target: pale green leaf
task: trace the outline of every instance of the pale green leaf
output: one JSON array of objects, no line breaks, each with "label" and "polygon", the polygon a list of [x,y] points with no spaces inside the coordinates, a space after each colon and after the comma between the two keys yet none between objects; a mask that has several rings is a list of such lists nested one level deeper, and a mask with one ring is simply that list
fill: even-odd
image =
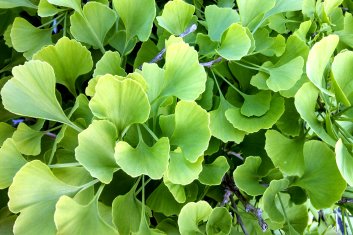
[{"label": "pale green leaf", "polygon": [[46,0],[50,3],[57,6],[65,7],[74,9],[76,12],[80,12],[82,11],[81,6],[81,0]]},{"label": "pale green leaf", "polygon": [[263,200],[264,210],[268,215],[271,220],[272,221],[283,224],[285,223],[285,218],[281,209],[276,208],[276,202],[281,199],[277,198],[280,197],[279,193],[284,190],[289,186],[289,181],[286,179],[282,179],[280,180],[273,180],[271,181],[269,186],[266,190],[263,195]]},{"label": "pale green leaf", "polygon": [[237,0],[237,4],[238,6],[241,19],[242,25],[247,26],[251,29],[261,20],[265,13],[275,6],[276,0],[272,0],[262,1],[260,6],[258,0]]},{"label": "pale green leaf", "polygon": [[137,36],[140,41],[147,41],[151,33],[153,23],[156,13],[155,0],[144,0],[142,6],[140,0],[113,0],[114,7],[117,11],[120,18],[124,24],[127,36],[127,41],[129,41],[132,37]]},{"label": "pale green leaf", "polygon": [[126,72],[121,68],[121,58],[118,52],[107,51],[99,61],[97,62],[96,67],[93,74],[93,78],[99,75],[111,74],[112,75],[126,76]]},{"label": "pale green leaf", "polygon": [[62,11],[64,10],[62,9],[60,9],[53,5],[48,2],[48,0],[40,0],[38,6],[38,15],[41,17],[48,17],[53,16],[57,14]]},{"label": "pale green leaf", "polygon": [[77,78],[81,75],[90,72],[93,66],[93,62],[90,51],[85,47],[75,40],[71,40],[67,37],[63,37],[54,45],[48,46],[42,49],[34,55],[33,54],[33,59],[44,61],[48,63],[53,67],[56,77],[56,82],[61,84],[67,87],[72,94],[76,95],[76,91],[75,84]]},{"label": "pale green leaf", "polygon": [[230,234],[232,225],[232,217],[229,212],[225,207],[215,207],[210,215],[206,225],[206,231],[208,235],[225,235]]},{"label": "pale green leaf", "polygon": [[26,7],[36,9],[37,7],[36,5],[31,2],[33,1],[27,0],[0,0],[0,9],[6,9],[20,7]]},{"label": "pale green leaf", "polygon": [[106,184],[110,183],[113,177],[113,173],[119,168],[115,161],[114,154],[114,149],[116,140],[118,136],[115,126],[110,122],[106,120],[100,120],[98,121],[94,121],[88,128],[81,132],[78,136],[78,145],[75,151],[75,157],[90,173],[93,177],[97,178],[102,182]]},{"label": "pale green leaf", "polygon": [[241,114],[248,117],[255,116],[259,116],[257,117],[264,115],[269,111],[271,103],[271,97],[272,99],[271,92],[269,91],[258,91],[260,92],[250,95],[243,94],[244,102],[240,110]]},{"label": "pale green leaf", "polygon": [[187,3],[182,0],[174,0],[172,1],[168,1],[165,5],[161,16],[156,17],[158,24],[172,34],[177,35],[179,35],[185,31],[186,29],[191,23],[192,18],[195,10],[194,6]]},{"label": "pale green leaf", "polygon": [[41,140],[44,134],[44,133],[41,132],[33,129],[28,126],[24,123],[20,123],[17,128],[12,137],[15,144],[17,148],[22,154],[27,155],[31,155],[35,156],[41,153]]},{"label": "pale green leaf", "polygon": [[341,174],[348,184],[351,186],[353,185],[353,173],[351,169],[351,167],[353,163],[353,156],[352,154],[343,143],[341,139],[339,139],[336,144],[335,148],[336,158],[336,162],[339,170]]},{"label": "pale green leaf", "polygon": [[6,139],[12,137],[13,133],[13,132],[17,129],[8,124],[4,122],[0,122],[0,147],[1,147]]},{"label": "pale green leaf", "polygon": [[56,121],[68,124],[71,124],[69,120],[64,113],[55,95],[55,76],[53,68],[48,63],[34,60],[32,60],[22,65],[15,67],[12,71],[14,77],[7,82],[2,89],[1,92],[2,101],[6,109],[16,114],[20,115],[33,117]]},{"label": "pale green leaf", "polygon": [[229,169],[230,167],[228,163],[226,158],[223,156],[218,156],[215,161],[209,164],[207,164],[203,165],[203,167],[202,171],[199,176],[199,180],[202,184],[209,185],[220,185],[224,176]]}]

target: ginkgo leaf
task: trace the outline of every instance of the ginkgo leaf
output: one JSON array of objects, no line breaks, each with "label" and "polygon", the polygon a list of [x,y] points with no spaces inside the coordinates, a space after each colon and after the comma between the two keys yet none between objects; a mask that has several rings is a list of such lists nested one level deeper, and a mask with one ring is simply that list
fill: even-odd
[{"label": "ginkgo leaf", "polygon": [[86,205],[82,205],[78,203],[73,199],[67,196],[61,196],[56,205],[54,219],[58,230],[57,234],[82,234],[93,235],[98,234],[117,235],[118,231],[110,225],[105,222],[100,215],[98,209],[98,202],[95,198],[90,202]]},{"label": "ginkgo leaf", "polygon": [[81,1],[79,0],[46,0],[50,3],[57,6],[65,7],[74,9],[77,12],[82,12],[81,3]]},{"label": "ginkgo leaf", "polygon": [[260,157],[255,157],[251,156],[246,158],[244,163],[236,168],[234,172],[233,173],[233,177],[236,184],[239,188],[248,194],[253,196],[262,195],[265,191],[265,187],[259,183],[260,180],[264,175],[259,172],[259,168],[261,164],[262,161]]},{"label": "ginkgo leaf", "polygon": [[198,178],[198,177],[202,170],[202,166],[203,158],[202,156],[198,158],[193,162],[191,162],[183,156],[185,155],[179,148],[170,153],[170,160],[167,171],[166,172],[167,178],[174,184],[187,185],[191,183]]},{"label": "ginkgo leaf", "polygon": [[331,146],[335,146],[336,141],[328,134],[324,128],[321,123],[317,118],[315,109],[316,107],[317,99],[319,94],[319,90],[311,83],[305,83],[298,91],[295,97],[295,106],[300,115],[308,124],[317,135],[323,140]]},{"label": "ginkgo leaf", "polygon": [[[48,234],[52,234],[56,232],[56,227],[54,223],[54,217],[55,205],[60,196],[64,195],[73,196],[79,191],[80,187],[72,186],[65,183],[57,179],[46,165],[38,160],[35,160],[24,165],[17,173],[13,179],[13,182],[9,188],[9,201],[8,205],[10,210],[15,213],[21,213],[17,219],[14,226],[14,233],[39,234],[43,233]],[[39,224],[38,221],[42,221]]]},{"label": "ginkgo leaf", "polygon": [[15,50],[19,52],[24,52],[24,56],[29,60],[32,56],[32,55],[43,47],[52,43],[51,37],[52,33],[51,29],[39,29],[35,27],[25,19],[20,17],[16,17],[12,25],[11,31],[10,35],[12,44]]},{"label": "ginkgo leaf", "polygon": [[151,33],[153,23],[156,13],[155,0],[145,0],[143,3],[143,7],[139,4],[142,3],[138,0],[113,0],[114,7],[117,11],[119,16],[124,24],[127,36],[126,41],[129,41],[132,37],[136,35],[140,41],[147,41]]},{"label": "ginkgo leaf", "polygon": [[4,122],[1,122],[0,125],[0,147],[1,147],[6,139],[12,137],[13,133],[17,129],[8,124]]},{"label": "ginkgo leaf", "polygon": [[265,114],[269,111],[271,103],[271,100],[272,96],[270,91],[260,91],[256,93],[251,95],[243,94],[244,102],[240,110],[241,114],[248,117],[255,116],[261,116]]},{"label": "ginkgo leaf", "polygon": [[241,114],[241,110],[235,107],[228,109],[225,113],[227,120],[237,129],[241,130],[245,132],[252,133],[256,132],[262,129],[267,129],[273,126],[278,120],[284,112],[284,99],[279,96],[273,96],[271,101],[270,108],[268,112],[262,116],[258,117],[255,116],[251,117],[247,117]]},{"label": "ginkgo leaf", "polygon": [[315,44],[311,49],[309,53],[306,65],[306,72],[308,77],[315,86],[321,91],[327,94],[332,96],[332,92],[327,90],[326,85],[326,81],[324,75],[325,69],[330,60],[331,57],[334,52],[339,41],[339,37],[336,35],[330,35],[325,37]]},{"label": "ginkgo leaf", "polygon": [[351,153],[343,143],[341,139],[339,139],[335,145],[336,161],[338,168],[341,174],[348,184],[351,186],[353,185],[353,174],[350,168],[350,167],[353,163],[353,156]]},{"label": "ginkgo leaf", "polygon": [[248,35],[247,31],[244,27],[237,23],[232,23],[229,27],[223,34],[221,40],[219,48],[217,50],[218,54],[224,58],[228,60],[239,60],[243,57],[247,55],[252,45],[252,42]]},{"label": "ginkgo leaf", "polygon": [[139,84],[131,79],[125,79],[121,80],[117,77],[110,75],[105,75],[100,77],[95,88],[95,93],[89,103],[89,106],[95,116],[101,119],[106,119],[114,123],[117,129],[119,136],[125,128],[135,123],[143,123],[148,119],[150,111],[150,107],[147,96]]},{"label": "ginkgo leaf", "polygon": [[242,25],[249,27],[252,30],[255,26],[262,18],[267,11],[274,7],[276,0],[270,0],[261,2],[261,6],[259,6],[259,2],[256,0],[238,0],[237,2],[237,6],[238,6],[241,19]]},{"label": "ginkgo leaf", "polygon": [[170,139],[171,144],[179,147],[184,155],[185,159],[191,162],[195,162],[199,161],[199,158],[207,149],[211,136],[209,125],[210,122],[208,113],[194,102],[183,101],[179,101],[175,108],[175,126],[174,131]]},{"label": "ginkgo leaf", "polygon": [[232,216],[230,215],[228,210],[224,207],[215,207],[209,217],[206,226],[206,231],[208,235],[223,235],[230,234],[232,225]]},{"label": "ginkgo leaf", "polygon": [[125,172],[133,177],[136,177],[142,175],[148,175],[152,179],[161,179],[164,173],[167,169],[169,157],[169,149],[170,151],[169,138],[163,137],[156,142],[151,148],[142,141],[141,140],[136,148],[131,147],[127,142],[121,141],[118,142],[115,147],[115,157],[116,161],[121,168]]},{"label": "ginkgo leaf", "polygon": [[11,185],[13,178],[20,168],[27,163],[27,162],[16,147],[14,141],[10,138],[5,141],[0,149],[0,189],[3,189],[8,187]]},{"label": "ginkgo leaf", "polygon": [[62,11],[64,10],[62,9],[60,9],[53,5],[48,2],[48,0],[40,0],[38,6],[38,15],[41,17],[46,17],[53,16],[57,14]]},{"label": "ginkgo leaf", "polygon": [[195,181],[189,185],[185,185],[175,184],[170,181],[167,174],[166,173],[163,177],[163,182],[167,187],[169,191],[177,202],[180,203],[184,203],[188,201],[195,201],[197,197],[198,193],[198,185]]},{"label": "ginkgo leaf", "polygon": [[[162,92],[165,76],[165,70],[159,67],[158,66],[158,65],[154,63],[149,64],[144,62],[141,73],[147,84],[147,94],[150,102],[153,106],[153,102],[154,101],[159,97],[161,92]],[[156,106],[158,107],[152,106],[156,109],[160,107]]]},{"label": "ginkgo leaf", "polygon": [[15,144],[17,148],[22,154],[27,155],[31,155],[35,156],[40,154],[41,150],[41,140],[44,134],[40,131],[35,130],[31,128],[24,123],[20,123],[17,128],[12,137]]},{"label": "ginkgo leaf", "polygon": [[200,229],[199,227],[199,223],[207,221],[209,217],[212,212],[212,209],[210,205],[205,201],[200,200],[202,201],[195,202],[191,202],[185,205],[182,209],[179,215],[178,220],[179,230],[181,235],[194,234],[202,234]]},{"label": "ginkgo leaf", "polygon": [[158,24],[172,34],[177,35],[179,35],[184,32],[191,22],[195,9],[196,8],[192,5],[187,3],[182,0],[175,0],[171,1],[168,1],[164,6],[163,11],[161,16],[156,17]]},{"label": "ginkgo leaf", "polygon": [[97,63],[93,74],[93,78],[99,75],[111,74],[112,75],[126,76],[126,72],[121,68],[121,58],[118,52],[107,51]]},{"label": "ginkgo leaf", "polygon": [[76,80],[80,75],[88,73],[93,68],[93,62],[90,51],[85,47],[75,40],[71,40],[67,37],[63,37],[54,45],[48,46],[42,49],[36,53],[33,57],[33,59],[44,61],[48,63],[53,67],[56,77],[56,82],[65,85],[69,90],[72,94],[76,95],[76,91],[75,84]]},{"label": "ginkgo leaf", "polygon": [[35,60],[33,60],[16,67],[12,71],[14,77],[7,82],[2,89],[1,92],[2,101],[6,109],[12,112],[20,115],[33,117],[56,121],[68,124],[70,125],[71,123],[63,111],[55,95],[55,76],[53,68],[48,63]]},{"label": "ginkgo leaf", "polygon": [[304,189],[307,193],[313,206],[317,209],[327,208],[331,206],[341,198],[346,187],[346,183],[337,167],[334,153],[324,142],[314,140],[308,141],[304,144],[304,174],[291,185],[298,186]]},{"label": "ginkgo leaf", "polygon": [[202,184],[209,185],[220,185],[225,174],[229,169],[230,167],[228,163],[226,158],[223,156],[219,156],[215,161],[210,164],[207,164],[203,165],[203,167],[202,171],[199,176],[199,180]]},{"label": "ginkgo leaf", "polygon": [[81,132],[78,136],[78,145],[75,151],[75,157],[90,173],[94,177],[98,178],[102,182],[106,184],[110,183],[113,177],[113,173],[119,168],[115,160],[114,155],[114,149],[116,140],[118,136],[115,126],[110,122],[106,120],[100,120],[98,121],[94,121],[88,128]]},{"label": "ginkgo leaf", "polygon": [[29,0],[0,0],[0,8],[2,9],[6,9],[20,7],[26,7],[35,9],[38,7]]},{"label": "ginkgo leaf", "polygon": [[230,8],[222,8],[215,5],[210,5],[205,8],[205,17],[207,24],[208,30],[208,34],[211,40],[216,41],[220,41],[223,33],[232,23],[235,23],[240,21],[240,17],[238,13],[234,10]]},{"label": "ginkgo leaf", "polygon": [[104,54],[104,46],[105,38],[108,32],[117,20],[117,16],[115,12],[107,6],[103,4],[96,2],[90,1],[84,5],[83,10],[83,14],[77,11],[69,17],[71,23],[70,30],[75,39],[82,42],[86,43],[100,49]]},{"label": "ginkgo leaf", "polygon": [[[204,68],[199,64],[197,51],[182,41],[178,41],[167,46],[166,55],[165,74],[165,78],[163,90],[159,96],[169,96],[173,95],[183,100],[195,100],[205,91],[205,87],[207,76]],[[169,40],[169,42],[173,42],[176,38],[172,36]]]}]

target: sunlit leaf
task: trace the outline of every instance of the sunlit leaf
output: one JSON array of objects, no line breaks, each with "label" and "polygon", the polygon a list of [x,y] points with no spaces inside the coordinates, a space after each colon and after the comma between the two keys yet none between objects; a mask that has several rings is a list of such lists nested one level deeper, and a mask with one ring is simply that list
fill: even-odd
[{"label": "sunlit leaf", "polygon": [[186,186],[178,184],[175,184],[170,181],[167,174],[166,173],[163,177],[163,182],[176,201],[179,203],[184,203],[188,201],[195,201],[197,197],[199,191],[198,190],[198,183],[195,181],[192,183]]},{"label": "sunlit leaf", "polygon": [[138,0],[113,0],[113,4],[119,15],[124,24],[127,35],[127,41],[129,41],[132,37],[136,35],[140,41],[147,41],[151,33],[153,23],[156,13],[155,0],[146,0],[143,2],[143,6],[139,5],[142,3]]},{"label": "sunlit leaf", "polygon": [[65,85],[69,90],[72,94],[76,94],[76,90],[75,85],[76,80],[80,75],[88,73],[92,69],[93,63],[91,55],[87,48],[83,46],[75,40],[71,40],[67,37],[63,37],[53,46],[49,46],[42,49],[33,56],[33,59],[44,61],[49,63],[53,67],[55,74],[56,78],[56,82]]},{"label": "sunlit leaf", "polygon": [[34,60],[24,63],[26,64],[15,67],[12,71],[14,77],[8,81],[2,89],[1,92],[2,101],[6,109],[12,112],[20,115],[46,119],[60,122],[70,124],[69,120],[64,113],[55,96],[55,76],[53,68],[48,63]]},{"label": "sunlit leaf", "polygon": [[96,2],[91,1],[84,5],[82,14],[76,11],[70,18],[71,25],[70,30],[75,39],[101,49],[102,52],[104,52],[103,45],[104,47],[104,41],[107,34],[110,29],[114,24],[117,19],[116,13],[106,5]]},{"label": "sunlit leaf", "polygon": [[71,8],[75,10],[76,12],[80,12],[82,11],[81,6],[81,1],[79,0],[48,0],[48,2],[54,5],[60,6],[63,7]]},{"label": "sunlit leaf", "polygon": [[177,35],[179,35],[185,31],[186,29],[190,24],[195,10],[194,6],[187,3],[182,0],[174,0],[172,1],[168,1],[166,5],[165,5],[161,16],[156,17],[158,24],[172,34]]},{"label": "sunlit leaf", "polygon": [[260,92],[254,94],[248,95],[243,94],[244,102],[240,110],[241,114],[248,117],[255,116],[261,116],[265,114],[269,111],[271,103],[271,92],[267,91],[258,91]]},{"label": "sunlit leaf", "polygon": [[136,148],[131,147],[127,142],[121,141],[118,142],[115,147],[115,157],[116,161],[121,168],[128,174],[133,177],[136,177],[142,175],[148,175],[152,179],[161,179],[164,173],[167,169],[169,157],[169,149],[170,151],[169,138],[163,137],[156,142],[151,148],[141,140]]},{"label": "sunlit leaf", "polygon": [[206,225],[206,231],[208,235],[226,235],[230,233],[232,224],[232,218],[228,210],[224,207],[215,207],[209,217],[208,221]]},{"label": "sunlit leaf", "polygon": [[[184,100],[194,100],[198,98],[200,94],[204,93],[207,76],[204,68],[199,64],[197,51],[195,50],[187,44],[181,41],[176,43],[171,43],[171,45],[167,46],[166,56],[165,73],[165,79],[164,83],[163,90],[160,96],[168,96],[172,95]],[[170,41],[172,42],[176,37],[171,37]]]},{"label": "sunlit leaf", "polygon": [[305,83],[300,89],[295,96],[295,106],[300,115],[308,124],[317,135],[323,140],[330,145],[334,146],[336,142],[325,130],[322,124],[317,118],[315,110],[317,99],[319,94],[319,90],[311,83]]},{"label": "sunlit leaf", "polygon": [[13,182],[9,188],[9,209],[15,213],[21,213],[17,219],[14,226],[14,233],[25,234],[51,234],[55,233],[56,229],[54,222],[54,217],[55,205],[60,196],[65,195],[72,196],[77,193],[80,188],[75,186],[68,185],[57,179],[46,165],[38,160],[35,160],[23,166],[14,177]]},{"label": "sunlit leaf", "polygon": [[121,63],[121,58],[118,52],[107,51],[97,63],[93,74],[93,78],[99,75],[111,74],[112,75],[126,76],[126,72],[122,69],[120,65]]},{"label": "sunlit leaf", "polygon": [[353,173],[351,170],[350,166],[352,166],[353,162],[353,156],[349,150],[345,147],[341,139],[339,139],[336,144],[335,148],[336,158],[336,162],[339,170],[341,174],[348,184],[352,186],[353,184]]},{"label": "sunlit leaf", "polygon": [[181,235],[194,234],[202,234],[200,228],[199,230],[198,224],[201,222],[206,222],[212,212],[212,209],[210,205],[205,201],[199,201],[197,202],[191,202],[185,205],[182,209],[179,215],[178,220],[179,230]]},{"label": "sunlit leaf", "polygon": [[95,116],[101,119],[106,119],[114,123],[117,129],[119,136],[125,128],[135,123],[142,123],[146,121],[149,115],[150,107],[147,96],[138,83],[130,79],[119,80],[119,78],[111,75],[105,75],[100,77],[95,88],[95,93],[89,103],[89,106]]},{"label": "sunlit leaf", "polygon": [[27,162],[16,147],[14,141],[10,138],[5,141],[0,149],[0,189],[3,189],[8,187],[11,185],[13,178],[20,168],[27,163]]},{"label": "sunlit leaf", "polygon": [[39,29],[35,27],[25,19],[17,16],[13,22],[10,35],[12,44],[15,50],[19,52],[24,52],[24,56],[28,59],[32,57],[32,55],[43,47],[52,43],[51,37],[52,33],[51,29]]},{"label": "sunlit leaf", "polygon": [[220,45],[217,51],[219,55],[228,60],[240,60],[242,57],[247,55],[251,47],[251,40],[248,35],[246,29],[239,24],[238,23],[234,23],[229,26],[229,27],[223,34],[222,36]]},{"label": "sunlit leaf", "polygon": [[13,135],[13,137],[12,137],[17,148],[22,154],[27,155],[33,155],[35,156],[41,153],[41,140],[44,134],[44,133],[41,132],[33,129],[28,126],[24,123],[20,123]]},{"label": "sunlit leaf", "polygon": [[220,41],[223,33],[232,23],[235,23],[240,21],[240,17],[238,13],[234,10],[230,8],[222,8],[215,5],[210,5],[205,8],[205,16],[207,24],[208,30],[208,34],[211,40],[216,41]]},{"label": "sunlit leaf", "polygon": [[[142,72],[141,73],[147,84],[147,93],[149,100],[151,103],[157,98],[158,98],[163,88],[165,72],[165,70],[161,68],[156,64],[152,63],[153,64],[144,63],[142,68]],[[154,107],[157,108],[159,107]]]},{"label": "sunlit leaf", "polygon": [[75,157],[90,173],[94,177],[98,178],[102,182],[107,184],[111,181],[113,177],[113,173],[119,168],[115,161],[114,154],[114,149],[116,140],[118,135],[115,126],[110,122],[106,120],[100,120],[98,121],[94,121],[88,128],[81,132],[78,136],[78,145],[75,151]]},{"label": "sunlit leaf", "polygon": [[275,37],[270,37],[269,32],[267,29],[263,28],[264,29],[259,29],[254,35],[254,39],[256,44],[256,48],[255,51],[256,51],[267,56],[274,56],[272,55],[280,56],[284,51],[286,46],[285,39],[281,34],[280,36],[280,34]]},{"label": "sunlit leaf", "polygon": [[29,0],[0,0],[0,8],[2,9],[6,9],[18,7],[26,7],[36,9],[36,5],[35,5]]},{"label": "sunlit leaf", "polygon": [[256,0],[238,0],[237,2],[238,8],[239,6],[239,11],[241,18],[242,25],[247,26],[251,29],[255,26],[255,23],[259,22],[267,11],[274,7],[276,0],[270,0],[261,2],[261,6],[259,6],[259,2]]},{"label": "sunlit leaf", "polygon": [[276,208],[276,201],[278,201],[279,193],[287,188],[290,182],[286,179],[282,179],[280,180],[273,180],[271,181],[269,186],[266,190],[263,195],[263,200],[264,210],[268,215],[271,220],[277,223],[282,223],[282,225],[285,221],[285,218],[281,209]]},{"label": "sunlit leaf", "polygon": [[227,120],[232,123],[233,126],[238,129],[249,133],[253,133],[258,131],[261,129],[267,129],[273,126],[278,120],[284,112],[284,99],[279,96],[273,96],[271,101],[271,105],[269,111],[261,117],[247,117],[241,114],[241,109],[233,107],[235,108],[228,109],[225,113]]},{"label": "sunlit leaf", "polygon": [[48,0],[40,0],[38,6],[38,15],[42,17],[46,17],[53,16],[57,14],[63,10],[61,9],[60,9],[53,5],[48,2]]},{"label": "sunlit leaf", "polygon": [[54,218],[58,230],[58,234],[85,234],[89,235],[102,234],[112,235],[113,234],[117,235],[118,233],[114,228],[106,223],[102,218],[99,213],[98,208],[98,201],[94,198],[89,204],[85,205],[81,205],[71,198],[67,196],[61,196],[57,203]]},{"label": "sunlit leaf", "polygon": [[237,186],[238,187],[242,190],[248,194],[253,196],[262,195],[264,192],[266,188],[259,183],[260,180],[264,175],[259,172],[259,168],[261,164],[261,158],[259,157],[255,157],[251,156],[246,158],[244,164],[241,165],[237,167],[233,173],[234,180]]},{"label": "sunlit leaf", "polygon": [[215,161],[210,164],[205,164],[202,171],[199,176],[199,180],[202,184],[209,185],[220,185],[225,174],[229,169],[230,167],[228,163],[226,158],[223,156],[219,156]]},{"label": "sunlit leaf", "polygon": [[290,175],[294,175],[301,176],[304,171],[304,160],[303,151],[304,139],[289,139],[284,136],[280,133],[274,130],[268,130],[266,133],[266,143],[265,148],[268,155],[271,159],[275,166],[279,168],[283,173]]},{"label": "sunlit leaf", "polygon": [[305,143],[304,146],[304,175],[292,184],[303,188],[307,193],[313,206],[318,209],[330,207],[341,198],[342,194],[346,187],[346,183],[337,167],[334,153],[324,142],[312,140]]},{"label": "sunlit leaf", "polygon": [[330,60],[331,57],[336,48],[340,38],[336,35],[330,35],[325,37],[315,44],[311,49],[308,56],[306,67],[306,72],[308,77],[315,86],[323,92],[329,95],[332,95],[332,93],[326,89],[326,80],[324,76],[325,69]]}]

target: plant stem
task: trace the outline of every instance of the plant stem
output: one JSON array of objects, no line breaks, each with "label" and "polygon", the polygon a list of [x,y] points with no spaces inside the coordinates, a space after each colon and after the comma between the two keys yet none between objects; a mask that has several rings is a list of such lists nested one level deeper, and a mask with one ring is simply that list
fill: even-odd
[{"label": "plant stem", "polygon": [[148,131],[146,132],[150,132],[149,133],[153,138],[156,142],[157,141],[160,140],[158,138],[152,130],[144,123],[143,125],[142,123],[143,127]]},{"label": "plant stem", "polygon": [[98,179],[94,179],[96,180],[93,180],[81,186],[81,191],[82,191],[94,185],[100,181]]},{"label": "plant stem", "polygon": [[200,63],[200,65],[204,66],[202,67],[207,67],[209,68],[213,66],[215,64],[221,62],[223,58],[221,57],[219,57],[213,60],[208,62]]},{"label": "plant stem", "polygon": [[244,224],[237,208],[237,206],[232,196],[231,195],[230,199],[232,207],[233,211],[234,210],[237,220],[237,222],[240,226],[242,230],[245,235],[249,235],[249,233],[248,233]]},{"label": "plant stem", "polygon": [[48,165],[50,169],[51,168],[63,168],[74,167],[78,167],[83,166],[79,163],[77,162],[75,163],[66,163],[58,164]]}]

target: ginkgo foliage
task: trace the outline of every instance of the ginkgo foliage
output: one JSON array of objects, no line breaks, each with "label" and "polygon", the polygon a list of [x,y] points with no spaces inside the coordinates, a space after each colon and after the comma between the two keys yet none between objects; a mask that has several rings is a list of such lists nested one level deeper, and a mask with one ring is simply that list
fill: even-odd
[{"label": "ginkgo foliage", "polygon": [[0,208],[0,234],[93,234],[209,234],[353,234],[353,85],[351,77],[353,72],[353,3],[349,0],[139,0],[0,0]]}]

